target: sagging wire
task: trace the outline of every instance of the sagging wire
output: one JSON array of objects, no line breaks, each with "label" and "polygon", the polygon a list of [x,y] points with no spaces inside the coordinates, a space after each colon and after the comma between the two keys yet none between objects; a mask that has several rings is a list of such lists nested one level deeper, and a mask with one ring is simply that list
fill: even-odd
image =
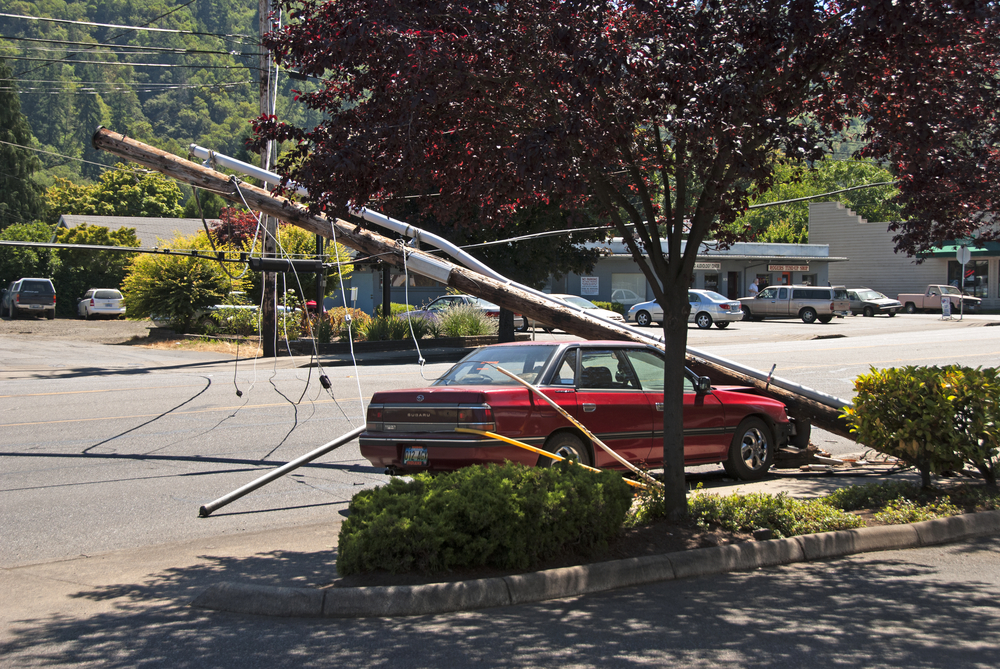
[{"label": "sagging wire", "polygon": [[[320,384],[341,411],[345,418],[353,428],[354,423],[332,392],[332,385],[325,371],[320,364],[318,350],[315,337],[313,332],[311,319],[307,317],[306,322],[310,337],[313,343],[311,357],[311,362],[315,362],[320,372]],[[263,236],[270,235],[279,251],[282,257],[290,258],[291,256],[286,252],[277,234],[271,235],[269,231],[261,224],[262,216],[257,216],[258,226],[254,238],[254,242],[256,242],[257,234],[263,231]],[[309,375],[305,381],[305,386],[302,394],[297,402],[293,402],[278,391],[287,400],[295,406],[302,401],[308,391],[309,383],[311,378],[312,364],[309,367]],[[234,177],[231,179],[245,207],[252,213],[252,209],[247,202],[239,186],[240,181]],[[300,295],[304,296],[304,292],[297,271],[293,265],[292,270]],[[290,358],[292,354],[288,341],[287,328],[287,323],[282,317],[282,324],[285,329],[284,331],[286,344],[286,348]],[[258,314],[262,314],[264,297],[262,292],[262,299],[258,310]],[[258,331],[262,331],[261,317],[258,315]],[[258,355],[262,341],[263,332],[258,344]],[[361,390],[359,381],[359,397],[362,397],[362,410],[363,408],[363,396],[360,395]],[[273,370],[275,374],[277,361],[275,358]],[[256,373],[256,362],[257,358],[255,355],[254,362],[254,368]],[[273,379],[274,373],[269,381],[274,387]],[[340,276],[342,290],[343,292],[342,272]],[[273,296],[276,302],[276,291],[277,287],[275,283],[275,295]],[[357,364],[355,359],[355,369],[357,378]],[[338,255],[338,268],[340,267],[339,254]],[[351,345],[353,358],[353,341]],[[322,295],[317,299],[322,301]],[[288,289],[286,283],[284,288]]]},{"label": "sagging wire", "polygon": [[[340,254],[337,250],[336,226],[332,218],[330,222],[334,253],[336,260],[341,294],[344,303],[345,323],[347,325],[349,348],[358,389],[358,395],[361,408],[361,421],[363,425],[366,418],[363,393],[360,382],[360,375],[353,345],[353,335],[352,328],[353,318],[347,305],[345,288],[343,280],[343,270],[341,265]],[[331,385],[327,376],[323,373],[320,380],[324,388],[333,396]]]},{"label": "sagging wire", "polygon": [[[424,374],[424,366],[426,362],[420,350],[419,344],[414,332],[410,312],[408,308],[406,314],[408,324],[415,346],[418,357],[419,368],[419,372],[423,380],[428,381],[434,381],[437,379],[428,379]],[[399,238],[395,244],[400,247],[403,259],[404,271],[404,295],[405,303],[409,306],[408,291],[409,280],[408,276],[407,257],[408,253],[405,240]],[[414,243],[418,240],[414,239]]]}]

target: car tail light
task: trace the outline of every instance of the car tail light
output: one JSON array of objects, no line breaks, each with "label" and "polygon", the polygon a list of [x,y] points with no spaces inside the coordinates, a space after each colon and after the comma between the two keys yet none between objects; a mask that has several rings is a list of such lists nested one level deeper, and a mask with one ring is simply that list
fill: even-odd
[{"label": "car tail light", "polygon": [[15,303],[18,303],[18,305],[20,301],[20,297],[18,293],[14,298]]},{"label": "car tail light", "polygon": [[480,406],[463,407],[459,407],[458,412],[458,427],[473,429],[484,431],[496,431],[496,426],[493,415],[492,408],[488,405],[478,405]]},{"label": "car tail light", "polygon": [[91,298],[90,301],[90,305],[91,307],[95,306],[95,302],[93,298]]},{"label": "car tail light", "polygon": [[56,304],[56,296],[57,295],[53,294],[52,299],[52,304]]},{"label": "car tail light", "polygon": [[366,428],[371,431],[381,431],[382,427],[383,413],[383,406],[370,404],[367,410],[366,419]]}]

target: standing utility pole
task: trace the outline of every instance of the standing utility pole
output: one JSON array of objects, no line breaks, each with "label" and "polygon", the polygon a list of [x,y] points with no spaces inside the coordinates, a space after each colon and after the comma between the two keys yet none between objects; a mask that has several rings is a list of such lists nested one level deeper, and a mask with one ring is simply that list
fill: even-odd
[{"label": "standing utility pole", "polygon": [[[272,272],[263,272],[263,293],[260,334],[263,356],[271,359],[276,356],[277,333],[276,304],[276,274]],[[263,35],[270,31],[270,0],[258,0],[259,10],[260,55],[259,60],[260,77],[259,96],[260,114],[265,115],[271,114],[271,61],[269,52],[265,49],[262,41]],[[276,256],[277,219],[261,212],[264,234],[262,252],[262,258],[272,258]],[[270,170],[272,143],[268,140],[261,152],[261,168],[266,171]]]}]

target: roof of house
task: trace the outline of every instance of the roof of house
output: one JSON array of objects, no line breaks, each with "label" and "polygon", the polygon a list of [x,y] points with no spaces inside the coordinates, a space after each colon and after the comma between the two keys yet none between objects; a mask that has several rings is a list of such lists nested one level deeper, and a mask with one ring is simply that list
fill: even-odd
[{"label": "roof of house", "polygon": [[[83,224],[105,227],[113,231],[122,228],[134,228],[143,248],[161,246],[178,235],[191,236],[203,230],[202,220],[198,218],[168,218],[84,215],[62,215],[59,220],[59,225],[70,228]],[[217,222],[217,219],[206,219],[209,226]]]}]

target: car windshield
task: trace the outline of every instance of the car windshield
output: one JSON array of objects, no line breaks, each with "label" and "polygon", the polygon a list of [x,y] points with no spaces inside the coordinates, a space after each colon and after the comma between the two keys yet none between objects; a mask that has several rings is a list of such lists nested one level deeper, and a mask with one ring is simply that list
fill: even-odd
[{"label": "car windshield", "polygon": [[555,345],[530,345],[528,346],[494,346],[478,349],[458,363],[432,385],[438,386],[457,385],[518,385],[515,381],[496,369],[497,365],[530,383],[537,383],[540,374],[557,348]]},{"label": "car windshield", "polygon": [[567,303],[585,309],[598,309],[597,305],[583,298],[575,296],[565,296],[560,298]]},{"label": "car windshield", "polygon": [[861,290],[857,291],[857,295],[860,300],[875,300],[885,298],[882,294],[876,291],[872,290]]},{"label": "car windshield", "polygon": [[960,295],[961,293],[958,288],[951,286],[942,286],[942,294],[956,295]]},{"label": "car windshield", "polygon": [[476,304],[481,308],[487,310],[498,310],[501,308],[497,305],[480,298],[471,298],[475,304]]}]

